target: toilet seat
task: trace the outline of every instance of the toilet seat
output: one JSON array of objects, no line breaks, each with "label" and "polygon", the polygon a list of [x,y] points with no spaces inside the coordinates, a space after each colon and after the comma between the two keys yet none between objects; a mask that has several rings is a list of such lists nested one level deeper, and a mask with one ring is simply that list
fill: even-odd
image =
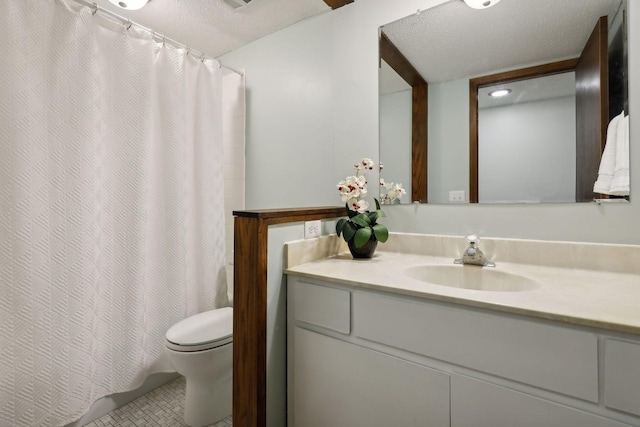
[{"label": "toilet seat", "polygon": [[208,311],[194,315],[182,320],[171,327],[166,334],[166,347],[172,350],[182,352],[190,352],[208,350],[232,343],[233,339],[233,309],[230,307],[226,307]]}]

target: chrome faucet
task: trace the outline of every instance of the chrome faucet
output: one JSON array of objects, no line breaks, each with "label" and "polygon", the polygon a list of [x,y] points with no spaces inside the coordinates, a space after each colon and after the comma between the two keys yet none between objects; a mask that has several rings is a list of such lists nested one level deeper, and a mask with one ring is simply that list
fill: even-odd
[{"label": "chrome faucet", "polygon": [[480,240],[478,236],[474,234],[466,237],[466,241],[468,245],[463,254],[461,259],[455,259],[454,262],[456,264],[475,265],[486,267],[495,267],[495,263],[488,261],[482,251],[479,249],[478,244]]}]

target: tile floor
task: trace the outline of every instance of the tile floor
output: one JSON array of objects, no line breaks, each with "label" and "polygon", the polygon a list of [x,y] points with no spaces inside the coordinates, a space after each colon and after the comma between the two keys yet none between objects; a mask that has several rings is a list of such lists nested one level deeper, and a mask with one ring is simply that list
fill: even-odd
[{"label": "tile floor", "polygon": [[[180,377],[146,394],[124,406],[86,425],[85,427],[141,427],[152,426],[183,427],[184,396],[185,382],[184,377]],[[210,427],[232,427],[231,416],[217,423]]]}]

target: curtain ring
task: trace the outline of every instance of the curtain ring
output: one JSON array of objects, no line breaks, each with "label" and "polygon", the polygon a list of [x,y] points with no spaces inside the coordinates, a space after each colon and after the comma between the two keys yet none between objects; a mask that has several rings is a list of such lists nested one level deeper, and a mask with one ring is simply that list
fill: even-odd
[{"label": "curtain ring", "polygon": [[93,6],[92,15],[95,15],[97,13],[98,9],[98,6],[94,1]]},{"label": "curtain ring", "polygon": [[186,51],[185,56],[188,56],[190,52],[190,46],[187,45],[186,47]]},{"label": "curtain ring", "polygon": [[126,26],[126,30],[129,30],[131,28],[132,24],[132,23],[131,19],[129,19],[127,20],[128,26]]},{"label": "curtain ring", "polygon": [[165,47],[166,38],[163,34],[162,37],[162,47]]},{"label": "curtain ring", "polygon": [[202,53],[201,58],[200,58],[202,63],[206,62],[205,61],[205,55],[206,54]]}]

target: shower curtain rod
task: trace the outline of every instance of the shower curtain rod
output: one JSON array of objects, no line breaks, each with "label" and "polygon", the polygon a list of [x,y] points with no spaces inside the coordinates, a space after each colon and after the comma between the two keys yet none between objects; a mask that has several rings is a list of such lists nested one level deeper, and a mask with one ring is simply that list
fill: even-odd
[{"label": "shower curtain rod", "polygon": [[85,0],[71,0],[76,2],[92,9],[94,14],[98,12],[125,25],[128,30],[131,26],[135,26],[152,34],[153,39],[159,42],[168,43],[178,48],[187,48],[187,53],[203,61],[208,59],[216,61],[222,67],[241,76],[244,76],[244,71],[239,71],[223,64],[220,60],[210,57],[203,52],[195,49],[191,49],[189,46],[158,33],[153,30],[143,26],[136,22],[117,14],[102,7],[93,2]]}]

